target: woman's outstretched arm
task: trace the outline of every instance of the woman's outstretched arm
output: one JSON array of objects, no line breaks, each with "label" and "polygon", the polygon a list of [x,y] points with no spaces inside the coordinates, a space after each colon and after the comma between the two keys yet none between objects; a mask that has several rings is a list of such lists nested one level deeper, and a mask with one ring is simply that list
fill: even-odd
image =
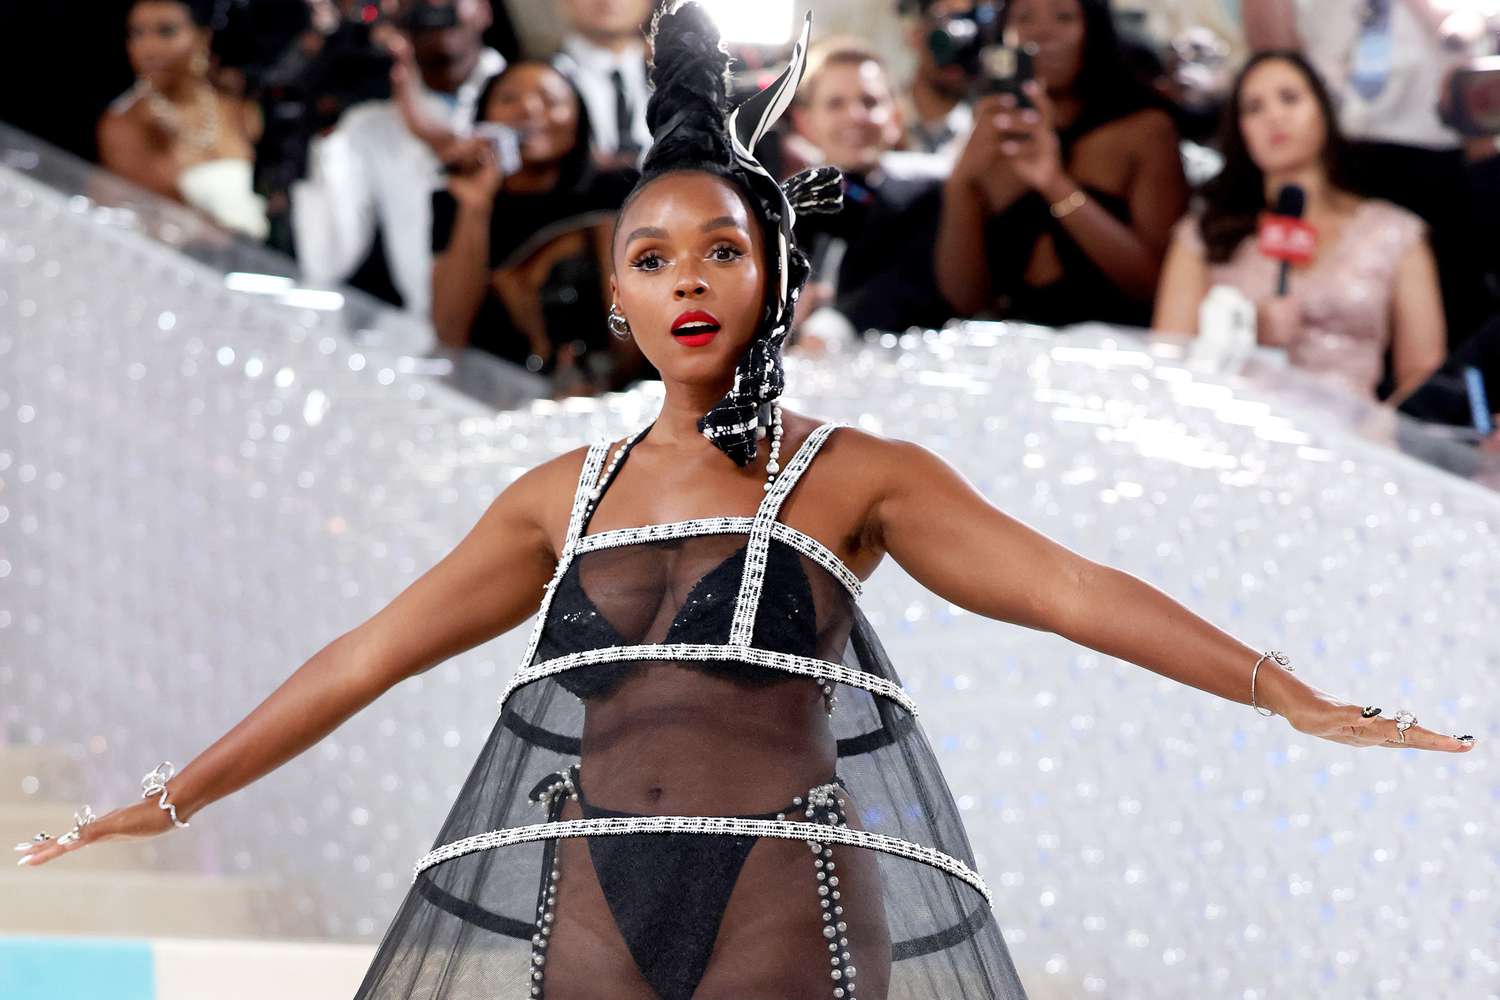
[{"label": "woman's outstretched arm", "polygon": [[[876,498],[871,509],[871,534],[918,582],[948,601],[978,614],[1049,632],[1229,700],[1249,705],[1251,670],[1261,653],[1196,615],[1159,590],[1129,574],[1088,560],[996,509],[946,463],[920,446],[861,435]],[[1400,744],[1390,717],[1363,718],[1360,707],[1328,695],[1268,660],[1258,669],[1256,703],[1283,716],[1300,732],[1356,746],[1389,745],[1462,752],[1471,744],[1413,725]]]},{"label": "woman's outstretched arm", "polygon": [[[452,551],[368,620],[324,646],[233,728],[196,757],[168,782],[168,798],[183,822],[208,805],[248,785],[304,752],[399,682],[517,626],[535,612],[556,562],[554,539],[562,538],[573,488],[582,460],[582,451],[575,451],[529,472],[504,491]],[[85,826],[81,840],[61,847],[54,841],[33,846],[24,857],[34,866],[95,841],[153,835],[171,829],[171,820],[153,798],[116,810]]]}]

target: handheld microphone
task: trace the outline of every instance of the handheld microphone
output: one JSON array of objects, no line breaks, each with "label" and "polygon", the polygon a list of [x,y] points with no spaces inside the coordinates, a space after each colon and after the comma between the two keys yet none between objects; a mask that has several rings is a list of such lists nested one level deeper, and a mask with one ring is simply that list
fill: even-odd
[{"label": "handheld microphone", "polygon": [[1260,220],[1257,249],[1264,255],[1280,262],[1276,293],[1279,298],[1285,296],[1288,289],[1290,269],[1293,264],[1306,264],[1311,260],[1316,249],[1316,230],[1301,220],[1306,208],[1306,193],[1299,185],[1288,184],[1279,191],[1274,213],[1263,214]]}]

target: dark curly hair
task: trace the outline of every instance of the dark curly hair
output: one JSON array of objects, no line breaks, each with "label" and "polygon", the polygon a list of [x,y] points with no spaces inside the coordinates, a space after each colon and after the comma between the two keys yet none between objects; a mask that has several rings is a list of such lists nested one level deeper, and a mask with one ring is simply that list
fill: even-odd
[{"label": "dark curly hair", "polygon": [[[729,182],[743,197],[760,226],[767,267],[767,299],[760,334],[776,321],[777,234],[781,219],[780,206],[762,197],[736,162],[727,121],[729,110],[729,55],[710,16],[696,3],[684,3],[674,12],[668,5],[658,9],[651,22],[652,51],[649,76],[654,87],[645,112],[653,143],[643,163],[641,177],[623,203],[616,219],[616,235],[631,204],[653,183],[672,174],[688,172],[706,173]],[[788,257],[788,289],[800,291],[811,273],[805,253],[793,245]]]},{"label": "dark curly hair", "polygon": [[1225,108],[1220,143],[1224,158],[1223,170],[1203,186],[1204,210],[1198,223],[1209,261],[1220,264],[1229,260],[1242,241],[1257,230],[1259,215],[1267,209],[1264,174],[1253,160],[1243,135],[1241,105],[1245,82],[1256,67],[1271,61],[1285,62],[1297,70],[1305,79],[1321,111],[1327,132],[1321,159],[1331,185],[1337,189],[1352,192],[1348,170],[1348,144],[1339,127],[1334,102],[1321,77],[1305,57],[1296,51],[1270,50],[1253,55],[1239,72]]}]

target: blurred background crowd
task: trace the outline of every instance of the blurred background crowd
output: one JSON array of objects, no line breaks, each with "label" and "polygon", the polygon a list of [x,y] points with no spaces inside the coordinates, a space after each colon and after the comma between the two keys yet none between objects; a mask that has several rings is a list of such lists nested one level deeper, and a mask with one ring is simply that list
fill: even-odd
[{"label": "blurred background crowd", "polygon": [[[793,349],[818,354],[871,332],[940,326],[954,318],[996,318],[1059,327],[1094,321],[1195,337],[1231,354],[1235,336],[1323,378],[1334,391],[1381,400],[1427,419],[1474,425],[1494,448],[1492,413],[1500,409],[1500,88],[1500,0],[817,0],[818,34],[794,111],[759,153],[784,174],[830,162],[846,172],[844,210],[798,225],[815,273],[800,305]],[[352,284],[426,321],[443,347],[483,352],[550,379],[556,395],[603,392],[653,375],[648,362],[606,328],[612,223],[650,139],[646,126],[648,0],[55,0],[7,6],[0,16],[0,119],[88,158],[139,186],[192,207],[226,228],[293,256],[307,282]],[[803,1],[710,2],[737,61],[736,89],[751,92],[784,64]]]}]

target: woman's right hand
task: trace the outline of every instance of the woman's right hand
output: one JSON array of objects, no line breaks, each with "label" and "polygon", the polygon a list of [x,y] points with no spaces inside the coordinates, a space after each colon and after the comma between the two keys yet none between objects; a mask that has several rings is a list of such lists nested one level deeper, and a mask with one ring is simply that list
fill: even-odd
[{"label": "woman's right hand", "polygon": [[152,798],[116,810],[82,825],[78,839],[64,845],[56,836],[45,841],[16,844],[14,849],[21,855],[17,865],[30,868],[39,866],[91,844],[112,840],[149,838],[174,829],[170,816],[158,806],[158,799]]},{"label": "woman's right hand", "polygon": [[447,167],[451,170],[448,181],[448,190],[461,207],[489,210],[505,179],[491,143],[484,139],[471,137],[456,142],[446,162]]},{"label": "woman's right hand", "polygon": [[1011,95],[988,95],[975,103],[973,128],[950,174],[950,182],[968,186],[981,197],[989,214],[1000,213],[1028,191],[1026,183],[1016,174],[1002,148],[1004,143],[1015,138],[1011,132],[1001,130],[999,124],[1017,111],[1017,103]]}]

